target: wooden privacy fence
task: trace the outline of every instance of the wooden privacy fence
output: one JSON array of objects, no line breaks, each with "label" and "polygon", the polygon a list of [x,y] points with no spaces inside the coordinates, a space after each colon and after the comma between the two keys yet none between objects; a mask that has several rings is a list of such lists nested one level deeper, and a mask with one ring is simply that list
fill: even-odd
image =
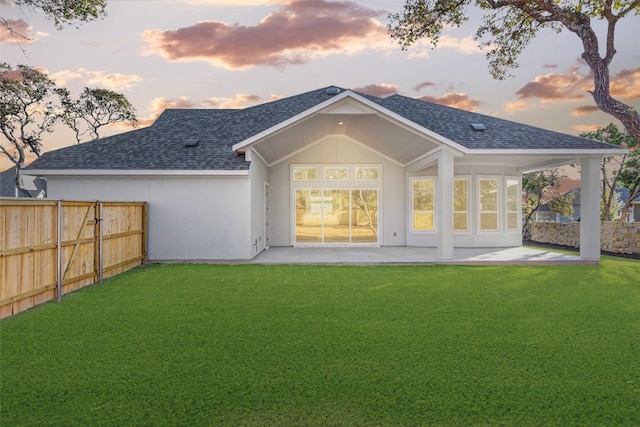
[{"label": "wooden privacy fence", "polygon": [[56,298],[60,300],[62,295],[128,270],[146,262],[147,248],[147,202],[60,201],[40,199],[0,199],[0,319]]}]

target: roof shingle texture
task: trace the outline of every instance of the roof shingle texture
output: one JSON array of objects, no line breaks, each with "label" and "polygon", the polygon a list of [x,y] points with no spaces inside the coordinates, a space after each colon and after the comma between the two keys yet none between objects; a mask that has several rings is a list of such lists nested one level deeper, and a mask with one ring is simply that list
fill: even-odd
[{"label": "roof shingle texture", "polygon": [[[244,109],[233,110],[207,109],[169,109],[164,111],[150,127],[139,129],[46,153],[30,165],[29,169],[168,170],[245,170],[250,167],[244,156],[231,150],[233,145],[274,126],[327,100],[333,96],[326,93],[326,88],[316,90]],[[382,98],[359,94],[374,103],[468,148],[483,149],[588,149],[611,148],[610,145],[480,114],[439,105],[399,95]],[[488,129],[484,132],[474,132],[469,125],[473,123],[483,123]],[[200,142],[194,147],[184,147],[184,141],[189,138],[197,138]]]}]

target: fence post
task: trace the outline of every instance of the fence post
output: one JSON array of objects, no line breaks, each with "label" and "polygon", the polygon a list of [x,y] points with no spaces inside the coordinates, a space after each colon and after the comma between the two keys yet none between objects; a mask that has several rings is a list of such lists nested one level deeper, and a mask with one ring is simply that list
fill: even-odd
[{"label": "fence post", "polygon": [[148,202],[144,202],[142,206],[142,213],[143,217],[142,224],[143,229],[142,242],[143,247],[142,248],[142,254],[143,258],[142,263],[147,265],[148,261]]},{"label": "fence post", "polygon": [[99,228],[99,283],[102,284],[103,282],[103,248],[104,250],[103,229],[102,225],[103,217],[103,202],[99,202],[98,207],[98,218],[96,226],[100,227]]},{"label": "fence post", "polygon": [[61,199],[56,201],[57,211],[57,272],[57,298],[58,302],[61,302],[62,294],[62,229],[62,203]]}]

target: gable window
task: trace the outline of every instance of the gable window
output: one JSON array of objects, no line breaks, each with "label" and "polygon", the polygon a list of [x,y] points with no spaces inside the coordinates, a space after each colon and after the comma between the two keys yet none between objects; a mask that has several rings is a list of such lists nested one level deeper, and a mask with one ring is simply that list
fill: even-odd
[{"label": "gable window", "polygon": [[480,178],[479,183],[479,231],[499,231],[499,178]]},{"label": "gable window", "polygon": [[355,167],[355,177],[356,181],[379,181],[379,171],[380,171],[379,167]]},{"label": "gable window", "polygon": [[348,181],[349,177],[349,171],[348,167],[324,167],[324,181]]},{"label": "gable window", "polygon": [[314,167],[295,166],[293,169],[293,181],[318,181],[318,167]]},{"label": "gable window", "polygon": [[520,230],[520,208],[519,210],[520,202],[520,192],[519,181],[515,179],[507,179],[507,230]]},{"label": "gable window", "polygon": [[468,231],[468,178],[456,178],[454,181],[454,190],[453,225],[454,231]]},{"label": "gable window", "polygon": [[435,179],[431,178],[416,178],[412,180],[412,231],[435,231],[435,216],[434,212],[435,204]]}]

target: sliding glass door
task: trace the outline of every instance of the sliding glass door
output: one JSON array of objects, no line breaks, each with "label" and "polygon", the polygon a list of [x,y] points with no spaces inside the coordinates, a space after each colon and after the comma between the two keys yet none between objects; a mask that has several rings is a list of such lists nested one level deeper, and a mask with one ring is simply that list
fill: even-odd
[{"label": "sliding glass door", "polygon": [[353,244],[378,244],[378,191],[374,189],[297,189],[295,193],[295,243],[300,244],[325,244],[330,245]]}]

